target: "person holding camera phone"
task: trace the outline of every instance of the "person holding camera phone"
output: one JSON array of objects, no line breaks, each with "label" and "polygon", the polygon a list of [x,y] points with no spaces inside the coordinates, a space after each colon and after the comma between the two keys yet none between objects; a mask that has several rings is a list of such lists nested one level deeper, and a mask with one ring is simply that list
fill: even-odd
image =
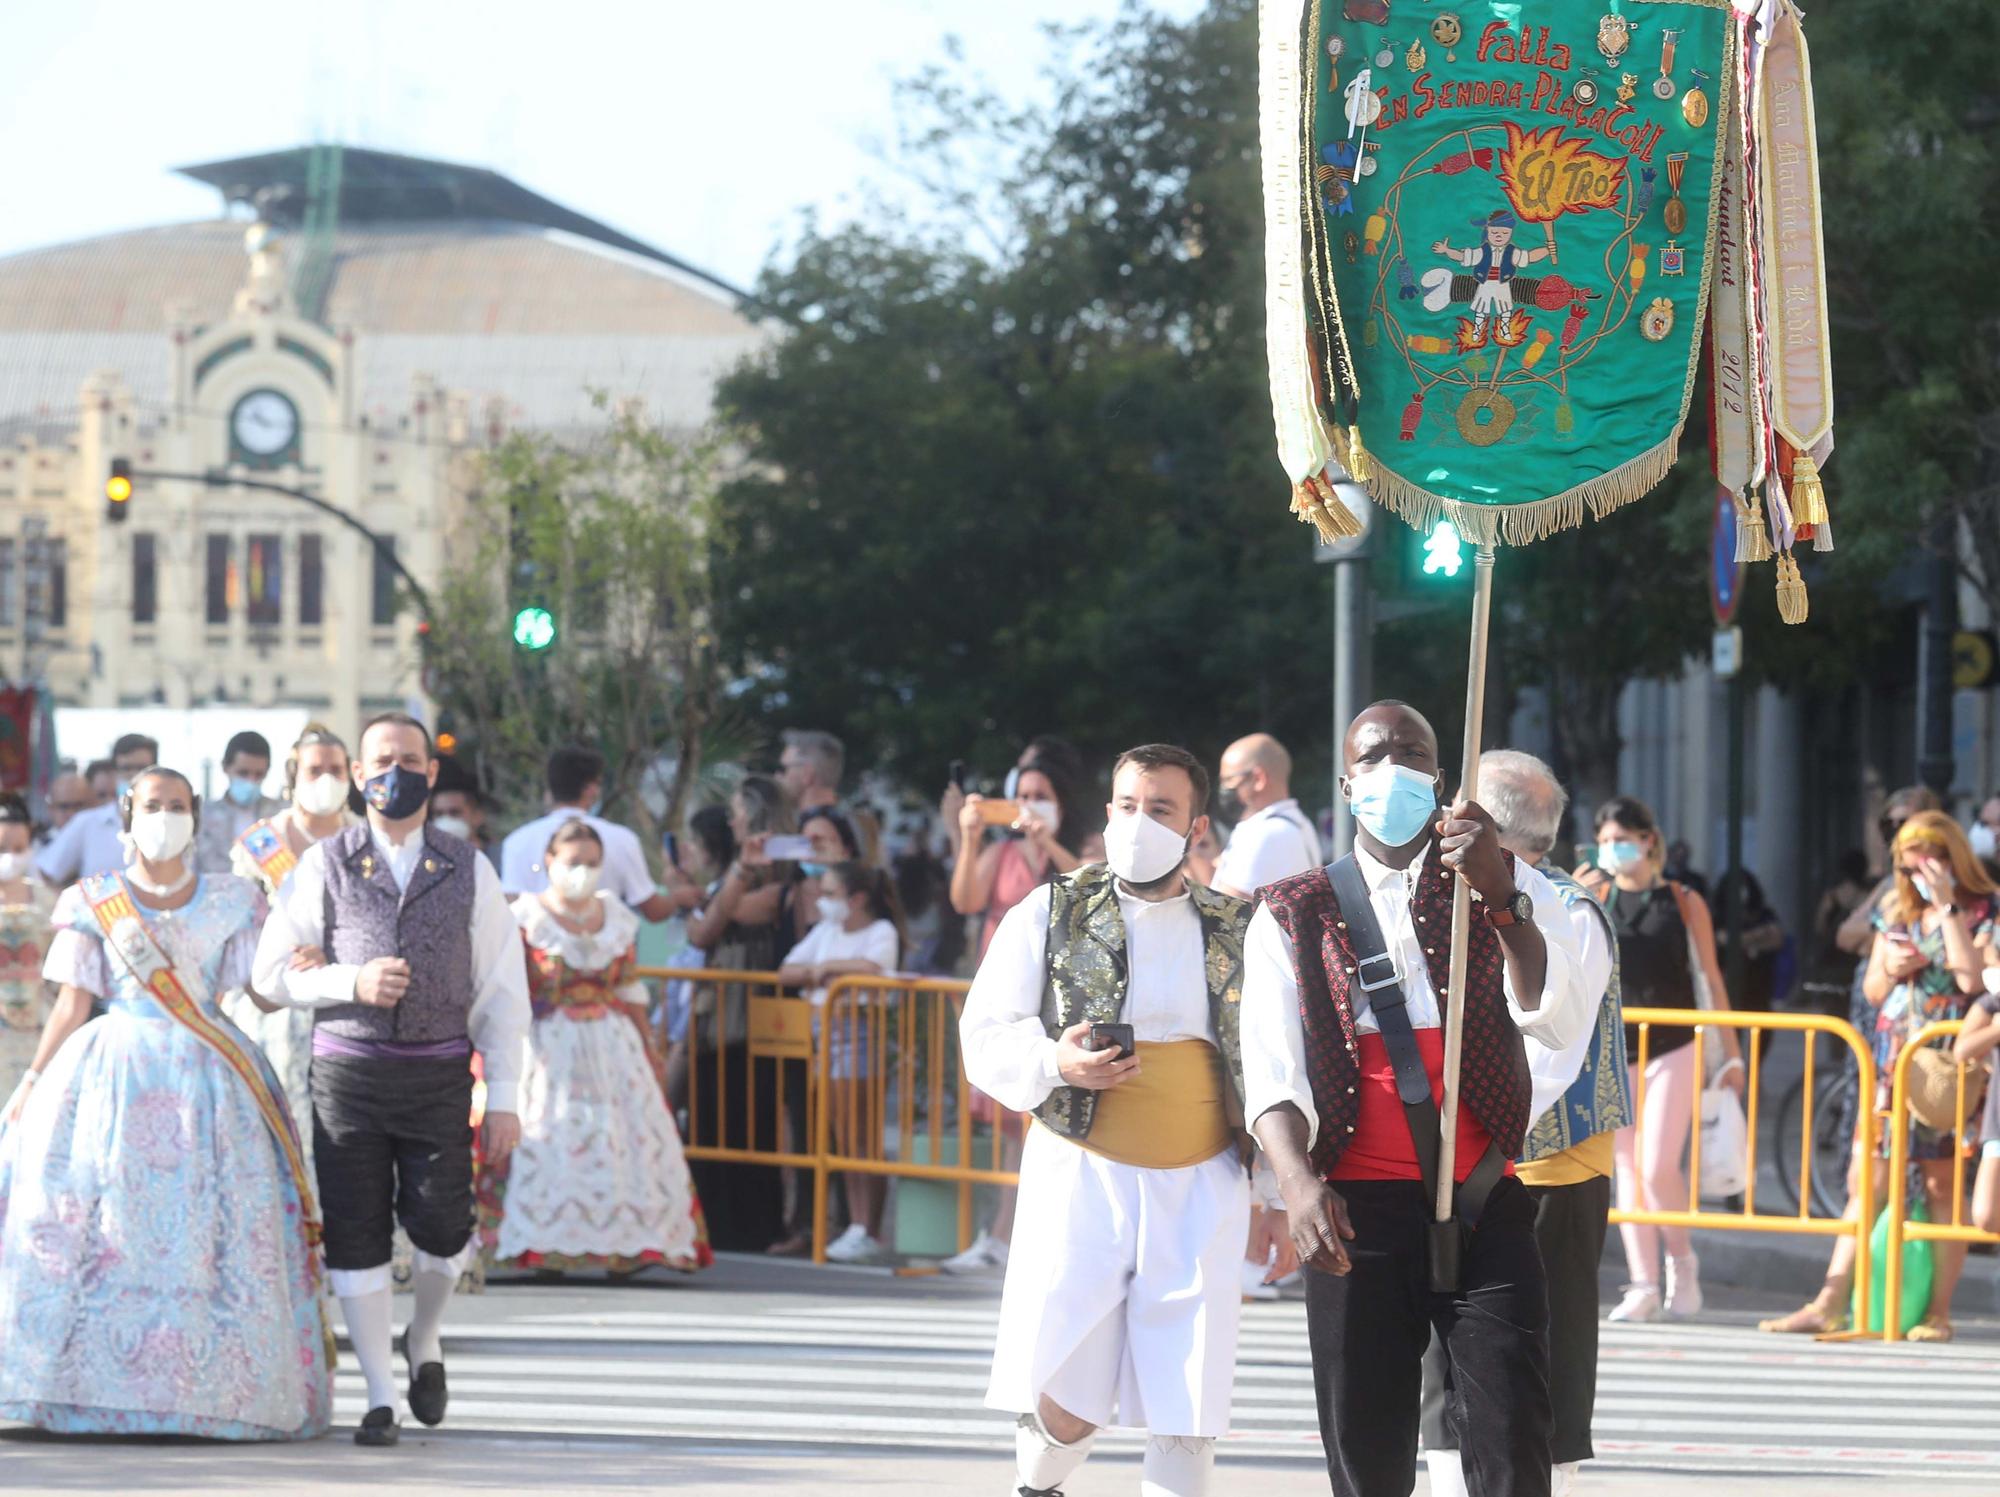
[{"label": "person holding camera phone", "polygon": [[1111,1424],[1148,1430],[1143,1476],[1145,1492],[1192,1497],[1207,1492],[1216,1439],[1228,1430],[1240,1304],[1237,1266],[1249,1223],[1237,1020],[1248,905],[1186,879],[1189,848],[1207,826],[1208,774],[1184,749],[1154,744],[1129,751],[1115,765],[1105,864],[1089,864],[1026,895],[1002,920],[966,1001],[960,1031],[967,1077],[1004,1106],[1037,1115],[1021,1161],[1019,1207],[986,1403],[1017,1413],[1016,1463],[1022,1497],[1049,1497],[1087,1457],[1098,1428]]},{"label": "person holding camera phone", "polygon": [[[1086,829],[1083,774],[1079,757],[1066,741],[1046,735],[1033,739],[1023,751],[998,800],[964,792],[964,764],[953,765],[953,777],[940,808],[953,837],[955,852],[950,888],[951,906],[961,916],[981,916],[979,958],[984,956],[1006,914],[1040,885],[1103,858],[1102,837]],[[981,1229],[970,1247],[940,1264],[949,1273],[974,1272],[1006,1265],[1015,1212],[1016,1192],[1002,1188],[992,1225]],[[1018,1115],[1001,1111],[985,1093],[974,1091],[972,1113],[975,1122],[996,1126],[1001,1134],[1002,1168],[1018,1171],[1024,1130]]]}]

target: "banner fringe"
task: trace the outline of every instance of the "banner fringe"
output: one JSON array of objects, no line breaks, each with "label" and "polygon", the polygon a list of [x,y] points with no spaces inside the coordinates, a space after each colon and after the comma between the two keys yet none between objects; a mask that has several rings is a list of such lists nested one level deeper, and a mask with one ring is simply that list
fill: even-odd
[{"label": "banner fringe", "polygon": [[1449,520],[1462,539],[1479,546],[1525,545],[1582,525],[1586,518],[1600,519],[1650,493],[1671,471],[1679,448],[1679,428],[1672,437],[1627,464],[1551,498],[1501,507],[1449,500],[1419,487],[1379,466],[1364,483],[1372,497],[1418,531],[1428,533],[1440,519]]}]

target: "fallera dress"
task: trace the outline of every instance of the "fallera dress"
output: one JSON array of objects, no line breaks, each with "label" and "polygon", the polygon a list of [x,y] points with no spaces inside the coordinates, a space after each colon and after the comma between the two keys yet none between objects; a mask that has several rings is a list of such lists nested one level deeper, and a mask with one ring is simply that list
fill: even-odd
[{"label": "fallera dress", "polygon": [[[192,1017],[178,1020],[111,949],[83,889],[128,895],[120,878],[65,891],[55,909],[45,975],[103,999],[106,1011],[72,1035],[50,1063],[17,1122],[0,1130],[0,1418],[72,1433],[171,1434],[244,1441],[311,1438],[327,1430],[332,1406],[331,1350],[307,1224],[310,1212],[276,1128],[290,1128],[277,1081],[258,1050],[218,1013],[216,994],[247,984],[262,908],[257,889],[233,876],[202,876],[188,905],[168,912],[130,904],[121,945],[148,931],[178,972]],[[242,1059],[242,1073],[189,1024],[208,1024]]]}]

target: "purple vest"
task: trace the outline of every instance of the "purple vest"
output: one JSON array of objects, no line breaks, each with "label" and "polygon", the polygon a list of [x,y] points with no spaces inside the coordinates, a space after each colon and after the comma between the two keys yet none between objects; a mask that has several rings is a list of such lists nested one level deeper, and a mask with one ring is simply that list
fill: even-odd
[{"label": "purple vest", "polygon": [[399,1004],[387,1009],[354,1003],[316,1009],[317,1026],[346,1040],[419,1044],[466,1039],[467,1017],[475,994],[471,934],[478,853],[463,841],[427,826],[422,833],[424,846],[406,892],[401,893],[365,822],[342,829],[321,844],[325,861],[325,949],[330,963],[360,965],[379,957],[403,957],[411,966],[411,986]]}]

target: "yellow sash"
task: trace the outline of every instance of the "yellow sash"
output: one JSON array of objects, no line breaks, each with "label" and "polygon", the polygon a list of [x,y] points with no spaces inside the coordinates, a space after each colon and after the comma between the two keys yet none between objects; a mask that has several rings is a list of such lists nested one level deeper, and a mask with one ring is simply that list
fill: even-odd
[{"label": "yellow sash", "polygon": [[271,818],[255,822],[238,840],[238,845],[266,878],[274,893],[297,866],[298,858],[292,851],[287,838]]},{"label": "yellow sash", "polygon": [[1120,1163],[1151,1169],[1181,1168],[1201,1163],[1232,1147],[1235,1138],[1228,1116],[1217,1050],[1204,1040],[1140,1042],[1135,1046],[1141,1066],[1133,1078],[1098,1094],[1096,1110],[1088,1136],[1073,1141],[1083,1148]]}]

